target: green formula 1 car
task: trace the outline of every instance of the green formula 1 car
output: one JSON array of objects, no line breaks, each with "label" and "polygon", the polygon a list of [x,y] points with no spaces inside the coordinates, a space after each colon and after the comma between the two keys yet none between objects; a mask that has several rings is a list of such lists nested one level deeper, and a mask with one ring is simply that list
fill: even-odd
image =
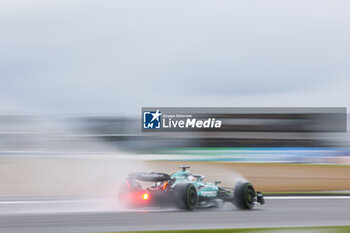
[{"label": "green formula 1 car", "polygon": [[[221,182],[209,183],[203,181],[205,177],[202,175],[196,175],[192,174],[187,170],[189,166],[181,166],[181,170],[170,175],[163,173],[133,173],[128,176],[125,183],[122,186],[119,193],[119,199],[129,206],[136,207],[153,206],[164,207],[175,206],[181,209],[188,210],[199,208],[222,207],[225,202],[230,202],[240,209],[251,209],[257,204],[264,204],[264,196],[259,192],[255,192],[254,188],[250,183],[244,182],[238,182],[234,188],[219,186]],[[144,188],[141,186],[140,181],[145,182],[153,182],[150,187]]]}]

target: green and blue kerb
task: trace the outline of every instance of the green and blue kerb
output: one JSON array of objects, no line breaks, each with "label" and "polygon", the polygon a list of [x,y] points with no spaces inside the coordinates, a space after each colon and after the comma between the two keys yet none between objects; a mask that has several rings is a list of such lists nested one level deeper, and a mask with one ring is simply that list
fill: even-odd
[{"label": "green and blue kerb", "polygon": [[192,147],[190,148],[164,148],[157,151],[156,154],[161,154],[163,159],[165,160],[198,161],[206,161],[241,162],[256,162],[279,163],[321,163],[324,161],[337,161],[338,158],[350,152],[344,148],[331,148],[309,147],[274,147],[238,148],[208,147]]}]

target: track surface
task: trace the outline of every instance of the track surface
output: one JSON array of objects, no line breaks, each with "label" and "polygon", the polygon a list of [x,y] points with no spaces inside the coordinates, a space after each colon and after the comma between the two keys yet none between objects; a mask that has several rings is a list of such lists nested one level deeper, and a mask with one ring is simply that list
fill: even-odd
[{"label": "track surface", "polygon": [[245,211],[237,210],[233,206],[227,205],[221,210],[214,209],[206,210],[197,210],[192,212],[163,210],[159,211],[150,210],[121,212],[94,212],[54,213],[0,214],[0,233],[19,233],[24,232],[29,233],[54,232],[90,232],[156,230],[184,229],[225,228],[275,227],[308,226],[323,226],[350,225],[350,198],[324,199],[300,199],[278,199],[266,200],[265,206],[258,206],[255,210]]}]

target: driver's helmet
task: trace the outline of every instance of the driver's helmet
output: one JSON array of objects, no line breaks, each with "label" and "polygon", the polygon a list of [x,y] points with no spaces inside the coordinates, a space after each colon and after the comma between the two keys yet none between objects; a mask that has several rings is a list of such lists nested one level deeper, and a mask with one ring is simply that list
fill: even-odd
[{"label": "driver's helmet", "polygon": [[197,179],[192,175],[190,175],[186,178],[190,181],[195,181]]}]

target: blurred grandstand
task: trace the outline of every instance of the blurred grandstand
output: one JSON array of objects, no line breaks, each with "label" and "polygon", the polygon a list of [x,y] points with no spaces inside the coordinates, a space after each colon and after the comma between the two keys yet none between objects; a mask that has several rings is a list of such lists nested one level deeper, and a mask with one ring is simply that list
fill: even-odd
[{"label": "blurred grandstand", "polygon": [[141,132],[140,119],[134,118],[108,117],[93,116],[83,117],[49,117],[27,116],[0,116],[0,151],[1,155],[28,154],[34,155],[43,154],[60,154],[109,153],[115,149],[135,154],[152,155],[147,158],[162,159],[172,159],[241,161],[258,162],[302,162],[349,163],[349,139],[346,129],[346,109],[336,109],[331,111],[320,108],[307,108],[292,112],[279,112],[274,109],[263,113],[251,111],[237,113],[217,114],[214,118],[222,120],[224,127],[219,131],[156,132]]}]

